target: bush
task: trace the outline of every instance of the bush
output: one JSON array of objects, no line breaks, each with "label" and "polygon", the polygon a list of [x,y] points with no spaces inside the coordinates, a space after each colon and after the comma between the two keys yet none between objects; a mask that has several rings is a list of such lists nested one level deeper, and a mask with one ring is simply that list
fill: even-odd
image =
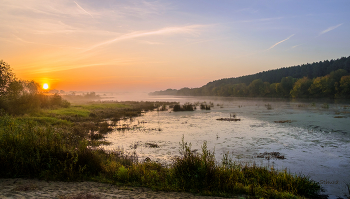
[{"label": "bush", "polygon": [[174,105],[173,110],[174,112],[181,111],[194,111],[196,109],[195,105],[194,105],[190,103],[186,103],[183,105],[182,106],[178,104]]}]

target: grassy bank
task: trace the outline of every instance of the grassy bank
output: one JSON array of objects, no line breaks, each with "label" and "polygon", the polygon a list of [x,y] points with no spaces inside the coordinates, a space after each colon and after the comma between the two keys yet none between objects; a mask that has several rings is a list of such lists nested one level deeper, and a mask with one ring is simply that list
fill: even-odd
[{"label": "grassy bank", "polygon": [[313,197],[317,195],[320,190],[320,185],[306,176],[290,174],[285,171],[276,171],[269,168],[238,164],[234,162],[225,156],[220,164],[215,161],[214,154],[208,150],[204,142],[201,154],[196,154],[191,151],[191,146],[185,142],[180,143],[180,149],[183,155],[173,160],[173,164],[167,167],[152,161],[139,162],[136,154],[124,154],[118,151],[103,151],[98,146],[105,143],[100,139],[111,130],[105,119],[117,120],[138,116],[144,112],[153,110],[164,105],[173,105],[172,103],[148,102],[119,102],[117,103],[90,103],[82,105],[73,105],[69,108],[62,108],[53,110],[45,109],[35,113],[14,117],[2,112],[0,116],[0,177],[27,177],[54,180],[72,181],[77,180],[92,180],[123,185],[150,187],[155,190],[178,191],[185,191],[207,195],[228,196],[242,194],[252,198],[292,198]]}]

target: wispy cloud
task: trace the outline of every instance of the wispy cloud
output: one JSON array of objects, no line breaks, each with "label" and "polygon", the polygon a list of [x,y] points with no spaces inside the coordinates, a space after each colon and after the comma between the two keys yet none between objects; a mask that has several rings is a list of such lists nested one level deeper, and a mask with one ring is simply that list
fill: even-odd
[{"label": "wispy cloud", "polygon": [[269,50],[282,43],[288,40],[296,34],[294,34],[285,39],[276,43],[266,50]]},{"label": "wispy cloud", "polygon": [[299,45],[292,46],[291,48],[295,48],[302,45],[303,44],[299,44]]},{"label": "wispy cloud", "polygon": [[333,30],[341,26],[342,25],[344,24],[342,23],[343,24],[338,24],[338,25],[327,28],[329,29],[323,30],[323,31],[319,33],[319,36]]},{"label": "wispy cloud", "polygon": [[122,35],[111,40],[99,43],[90,47],[85,50],[85,52],[96,48],[102,46],[121,41],[136,38],[148,36],[157,35],[176,34],[193,34],[191,35],[197,34],[198,29],[202,27],[205,27],[205,25],[189,25],[191,26],[175,27],[168,27],[153,31],[138,31]]},{"label": "wispy cloud", "polygon": [[89,15],[93,18],[94,18],[93,15],[92,15],[83,8],[76,2],[74,0],[74,2],[78,7],[79,8],[85,12],[85,13]]}]

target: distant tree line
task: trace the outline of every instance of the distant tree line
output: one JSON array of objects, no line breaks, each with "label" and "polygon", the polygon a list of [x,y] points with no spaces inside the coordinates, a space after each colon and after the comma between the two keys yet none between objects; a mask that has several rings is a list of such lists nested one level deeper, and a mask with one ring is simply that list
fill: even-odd
[{"label": "distant tree line", "polygon": [[18,115],[19,114],[23,114],[39,110],[41,108],[69,107],[70,103],[67,101],[62,99],[61,95],[55,94],[53,95],[44,93],[39,84],[33,81],[23,80],[18,80],[15,76],[11,69],[9,64],[1,60],[0,61],[0,115],[2,110],[10,114]]},{"label": "distant tree line", "polygon": [[166,89],[168,90],[161,91],[157,91],[149,93],[149,95],[177,95],[178,90],[176,89]]},{"label": "distant tree line", "polygon": [[[281,97],[306,98],[310,97],[315,98],[350,98],[350,56],[348,57],[343,57],[337,60],[323,61],[284,68],[266,71],[251,75],[234,78],[229,78],[213,81],[199,88],[184,88],[177,90],[176,95],[191,96],[223,96],[246,97]],[[166,92],[161,92],[157,94],[166,94]]]}]

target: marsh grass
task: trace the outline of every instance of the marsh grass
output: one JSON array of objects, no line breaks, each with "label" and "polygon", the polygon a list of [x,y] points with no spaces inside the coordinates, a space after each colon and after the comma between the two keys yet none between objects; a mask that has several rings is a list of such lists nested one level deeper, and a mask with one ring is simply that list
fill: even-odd
[{"label": "marsh grass", "polygon": [[182,105],[178,104],[176,104],[174,105],[173,110],[174,112],[183,111],[192,111],[196,110],[196,105],[191,103],[188,103],[188,102]]},{"label": "marsh grass", "polygon": [[87,141],[74,135],[69,132],[49,126],[41,126],[34,122],[24,121],[8,116],[2,116],[0,124],[1,127],[0,132],[0,176],[5,177],[39,177],[68,180],[80,178],[82,173],[96,174],[101,168],[99,161],[100,157],[97,151],[87,149]]},{"label": "marsh grass", "polygon": [[203,110],[210,110],[211,108],[211,106],[204,103],[201,103],[200,105],[200,109]]}]

